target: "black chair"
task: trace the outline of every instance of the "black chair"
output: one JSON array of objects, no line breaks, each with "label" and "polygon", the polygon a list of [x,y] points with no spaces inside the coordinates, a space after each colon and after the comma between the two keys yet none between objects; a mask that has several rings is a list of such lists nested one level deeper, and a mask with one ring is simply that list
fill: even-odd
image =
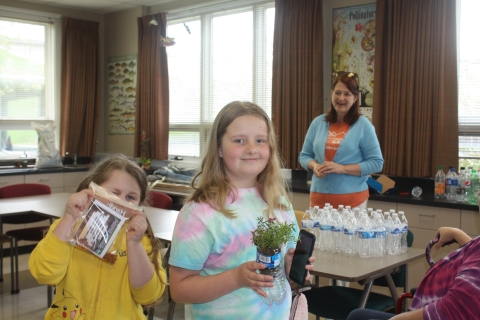
[{"label": "black chair", "polygon": [[[172,206],[172,198],[168,195],[164,193],[157,191],[149,191],[148,199],[148,203],[153,207],[170,210]],[[167,285],[169,272],[168,267],[168,261],[170,253],[170,245],[166,248],[162,248],[160,253],[162,257],[162,265],[165,270],[167,274]],[[168,285],[167,289],[169,305],[167,320],[173,319],[173,314],[175,306],[175,302],[171,299],[169,287]],[[146,307],[147,315],[147,320],[153,320],[155,309],[156,308],[152,306]]]},{"label": "black chair", "polygon": [[[2,245],[6,243],[10,243],[10,252],[11,272],[11,293],[13,294],[15,293],[14,280],[14,273],[17,272],[18,274],[18,269],[14,271],[14,265],[13,261],[14,261],[13,240],[12,238],[4,234],[0,234],[0,244]],[[3,249],[0,249],[0,282],[3,282]]]},{"label": "black chair", "polygon": [[[15,270],[16,285],[13,293],[19,293],[18,255],[18,241],[38,241],[42,240],[45,232],[50,227],[46,226],[39,227],[35,227],[10,230],[4,233],[14,239],[14,244]],[[29,196],[51,194],[51,190],[48,185],[38,184],[15,184],[0,188],[0,198],[13,198]],[[0,234],[3,229],[3,224],[15,224],[20,225],[42,221],[49,220],[51,225],[52,219],[32,212],[26,212],[24,213],[1,217],[0,226]]]},{"label": "black chair", "polygon": [[[335,286],[324,286],[322,287],[313,287],[309,290],[303,292],[308,302],[308,312],[317,316],[317,320],[321,317],[329,319],[346,319],[349,313],[355,309],[359,308],[359,301],[361,301],[363,290],[349,287]],[[391,296],[373,292],[370,292],[365,308],[380,311],[390,311],[394,312],[396,302]],[[391,275],[395,287],[403,287],[403,292],[407,292],[408,266],[404,265],[400,267],[398,272]],[[379,286],[388,287],[386,276],[373,280],[373,285]],[[407,239],[408,248],[413,244],[414,236],[409,229]]]}]

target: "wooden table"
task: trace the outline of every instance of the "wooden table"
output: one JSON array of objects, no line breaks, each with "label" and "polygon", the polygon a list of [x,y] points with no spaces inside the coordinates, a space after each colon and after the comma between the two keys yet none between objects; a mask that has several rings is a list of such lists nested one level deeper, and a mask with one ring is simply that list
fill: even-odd
[{"label": "wooden table", "polygon": [[315,249],[313,255],[315,258],[314,268],[310,273],[316,277],[315,283],[319,284],[319,277],[323,277],[335,280],[354,282],[359,282],[364,284],[363,294],[359,303],[359,308],[364,308],[371,290],[374,279],[385,276],[394,302],[396,302],[399,297],[392,279],[391,274],[399,269],[399,267],[412,261],[425,257],[425,250],[417,248],[408,248],[407,252],[394,256],[386,254],[385,257],[373,258],[348,257],[341,254],[322,251]]},{"label": "wooden table", "polygon": [[[28,212],[34,213],[48,217],[55,218],[60,218],[64,214],[67,201],[71,194],[69,193],[53,193],[55,194],[33,196],[13,198],[4,199],[0,199],[0,217],[18,214]],[[168,232],[172,233],[174,228],[175,222],[178,215],[178,211],[172,210],[168,210],[150,207],[144,207],[144,210],[149,220],[155,234],[157,233]]]}]

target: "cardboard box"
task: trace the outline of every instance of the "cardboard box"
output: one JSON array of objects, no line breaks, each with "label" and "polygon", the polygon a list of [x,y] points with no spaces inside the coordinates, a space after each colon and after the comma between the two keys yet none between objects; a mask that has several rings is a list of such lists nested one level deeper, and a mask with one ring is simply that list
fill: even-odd
[{"label": "cardboard box", "polygon": [[367,184],[378,192],[382,194],[383,194],[395,186],[395,182],[389,178],[385,175],[380,175],[376,180],[371,177],[370,176],[367,180]]}]

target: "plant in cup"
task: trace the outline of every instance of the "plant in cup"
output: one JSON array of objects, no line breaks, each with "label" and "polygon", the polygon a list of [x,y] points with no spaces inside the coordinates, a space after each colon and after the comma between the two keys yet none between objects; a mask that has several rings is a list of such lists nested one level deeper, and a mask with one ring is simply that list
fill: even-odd
[{"label": "plant in cup", "polygon": [[262,217],[258,217],[257,230],[252,231],[252,243],[257,246],[257,257],[256,261],[264,264],[266,268],[258,270],[259,273],[273,276],[274,280],[274,287],[262,288],[268,295],[268,297],[262,297],[263,301],[269,305],[274,302],[279,303],[284,300],[286,293],[285,274],[283,270],[284,263],[281,247],[289,241],[297,241],[298,237],[294,236],[295,227],[295,223],[279,223],[273,218],[266,220]]}]

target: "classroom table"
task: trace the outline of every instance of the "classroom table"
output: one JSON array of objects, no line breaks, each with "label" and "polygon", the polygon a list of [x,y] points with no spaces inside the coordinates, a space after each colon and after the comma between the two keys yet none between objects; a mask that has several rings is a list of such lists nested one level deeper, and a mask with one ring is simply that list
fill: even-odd
[{"label": "classroom table", "polygon": [[[0,199],[0,222],[2,216],[13,215],[27,212],[31,212],[48,217],[55,218],[53,219],[60,218],[64,214],[67,201],[71,194],[69,193],[52,193],[54,194],[32,196],[13,198]],[[179,212],[175,210],[168,210],[145,206],[144,210],[150,222],[154,233],[172,232]]]},{"label": "classroom table", "polygon": [[[359,308],[364,308],[368,299],[374,279],[385,276],[394,302],[398,300],[398,294],[392,279],[391,274],[399,270],[401,266],[415,260],[425,257],[425,250],[417,248],[407,248],[407,252],[393,256],[388,254],[383,257],[370,258],[348,257],[342,254],[315,249],[313,255],[315,258],[314,268],[310,273],[315,276],[315,283],[319,284],[319,277],[323,277],[335,280],[354,282],[358,282],[364,285],[362,296],[359,302]],[[408,271],[406,276],[408,277]]]}]

